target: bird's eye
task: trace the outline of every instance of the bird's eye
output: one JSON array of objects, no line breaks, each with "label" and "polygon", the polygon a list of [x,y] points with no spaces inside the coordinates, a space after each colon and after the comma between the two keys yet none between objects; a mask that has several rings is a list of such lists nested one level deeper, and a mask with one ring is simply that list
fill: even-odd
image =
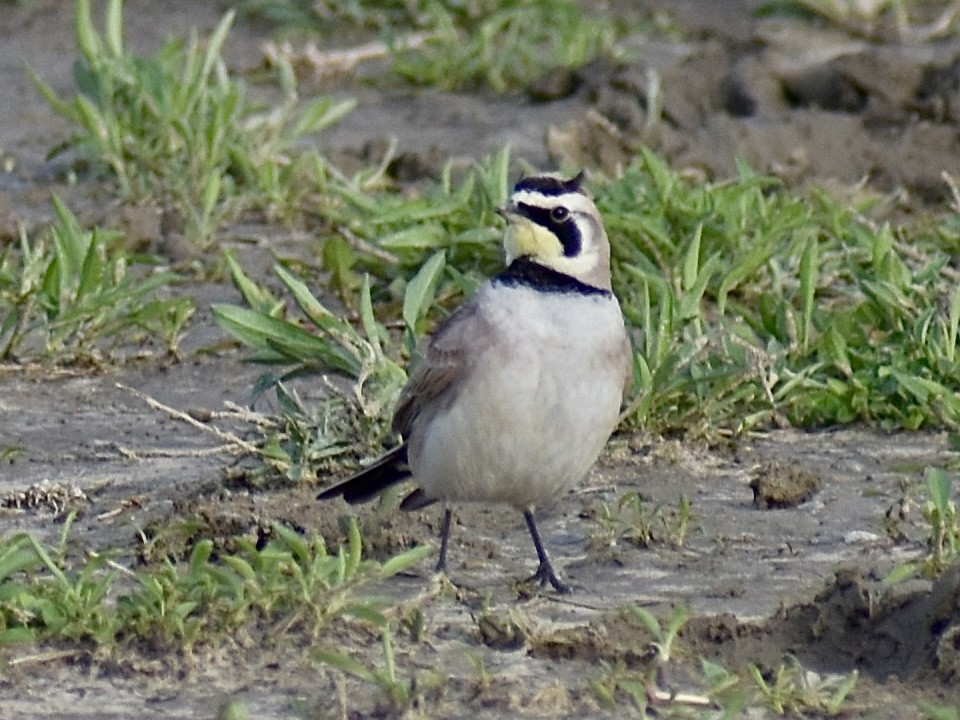
[{"label": "bird's eye", "polygon": [[562,206],[553,207],[550,214],[554,221],[560,222],[564,221],[569,215],[569,211],[566,207]]}]

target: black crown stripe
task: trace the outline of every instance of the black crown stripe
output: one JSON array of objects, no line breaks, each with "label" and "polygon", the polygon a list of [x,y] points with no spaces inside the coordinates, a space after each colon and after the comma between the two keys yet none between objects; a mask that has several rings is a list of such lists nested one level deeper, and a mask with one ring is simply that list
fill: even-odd
[{"label": "black crown stripe", "polygon": [[582,171],[571,179],[565,180],[552,176],[529,176],[521,179],[514,187],[514,192],[529,191],[537,192],[549,196],[558,196],[563,194],[581,191],[581,185],[584,175]]}]

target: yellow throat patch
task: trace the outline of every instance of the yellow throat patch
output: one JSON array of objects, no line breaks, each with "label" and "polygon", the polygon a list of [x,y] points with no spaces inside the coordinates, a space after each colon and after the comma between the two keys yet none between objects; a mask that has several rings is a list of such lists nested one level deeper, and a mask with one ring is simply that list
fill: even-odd
[{"label": "yellow throat patch", "polygon": [[545,228],[521,216],[513,215],[509,218],[509,222],[504,239],[504,246],[508,262],[518,257],[527,256],[537,259],[544,259],[555,258],[563,255],[563,247],[555,235]]}]

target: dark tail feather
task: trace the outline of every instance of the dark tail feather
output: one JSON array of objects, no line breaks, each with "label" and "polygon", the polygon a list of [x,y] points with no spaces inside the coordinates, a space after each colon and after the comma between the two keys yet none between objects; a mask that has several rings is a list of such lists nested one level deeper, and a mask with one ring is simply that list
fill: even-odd
[{"label": "dark tail feather", "polygon": [[371,500],[388,487],[406,479],[411,475],[407,461],[407,447],[405,443],[378,459],[375,463],[343,481],[325,490],[317,495],[317,499],[325,500],[341,495],[349,504],[357,504]]},{"label": "dark tail feather", "polygon": [[404,498],[400,505],[401,511],[410,511],[422,509],[435,503],[438,500],[427,497],[421,488],[418,488]]}]

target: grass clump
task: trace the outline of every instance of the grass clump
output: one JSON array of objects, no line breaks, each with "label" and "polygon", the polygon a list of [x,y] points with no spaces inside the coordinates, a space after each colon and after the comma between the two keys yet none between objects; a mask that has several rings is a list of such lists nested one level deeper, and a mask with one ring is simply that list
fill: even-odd
[{"label": "grass clump", "polygon": [[499,93],[526,88],[530,80],[556,68],[577,68],[600,56],[615,54],[615,41],[626,33],[611,17],[589,16],[575,0],[491,0],[487,2],[464,4],[431,2],[426,9],[427,25],[430,34],[422,45],[416,49],[400,51],[394,56],[394,70],[408,82],[451,90],[463,90],[485,87]]},{"label": "grass clump", "polygon": [[[555,68],[577,68],[601,56],[617,56],[617,43],[631,31],[631,21],[614,19],[610,14],[589,13],[575,0],[482,0],[470,2],[439,0],[393,1],[373,4],[339,0],[318,3],[301,0],[248,0],[243,6],[246,11],[275,21],[288,31],[326,33],[345,26],[379,31],[392,54],[392,73],[410,84],[452,90],[488,89],[500,93],[525,89],[532,80]],[[417,37],[414,43],[402,42],[403,37]]]},{"label": "grass clump", "polygon": [[[361,332],[326,308],[305,283],[278,264],[274,270],[295,300],[297,313],[286,311],[286,304],[249,279],[231,256],[226,257],[233,279],[250,307],[215,305],[212,312],[223,328],[254,350],[251,361],[282,366],[283,372],[268,371],[259,378],[254,389],[254,397],[273,387],[283,415],[279,427],[269,426],[260,447],[263,460],[293,482],[321,470],[329,459],[352,453],[363,454],[390,437],[389,416],[408,375],[396,359],[405,345],[407,355],[414,353],[420,324],[431,306],[444,264],[444,254],[436,252],[406,286],[402,315],[406,328],[402,340],[397,340],[374,318],[369,277],[365,277],[359,300]],[[293,377],[322,373],[332,370],[348,377],[352,382],[336,384],[325,377],[330,396],[319,412],[311,412],[285,384]]]},{"label": "grass clump", "polygon": [[235,538],[236,552],[215,555],[212,540],[201,540],[193,545],[186,562],[164,561],[160,567],[135,572],[110,559],[110,553],[92,553],[76,563],[66,559],[71,514],[57,548],[48,548],[30,535],[22,534],[0,539],[0,645],[45,642],[83,643],[105,652],[146,642],[148,647],[190,653],[199,647],[221,644],[230,637],[256,635],[261,624],[269,624],[274,631],[300,629],[317,638],[332,621],[347,616],[385,626],[381,600],[362,594],[364,586],[376,579],[398,573],[422,558],[430,548],[420,547],[405,552],[381,564],[362,558],[362,541],[355,521],[351,521],[347,543],[331,553],[320,536],[305,537],[277,523],[273,526],[271,539],[262,547],[244,538]]},{"label": "grass clump", "polygon": [[119,234],[100,229],[84,231],[64,204],[54,196],[53,203],[57,220],[44,235],[32,240],[21,230],[19,247],[9,246],[0,255],[0,360],[45,360],[63,363],[94,360],[104,352],[148,338],[160,338],[168,352],[175,354],[186,323],[195,307],[188,297],[160,298],[157,294],[177,280],[177,275],[168,271],[149,274],[131,271]]},{"label": "grass clump", "polygon": [[946,251],[948,226],[941,227],[944,238],[917,227],[896,231],[887,225],[876,226],[820,192],[806,198],[786,192],[775,179],[757,176],[744,167],[738,178],[714,185],[695,185],[669,169],[654,153],[647,151],[620,179],[597,189],[613,245],[614,283],[630,325],[635,329],[635,357],[639,391],[625,417],[658,430],[682,429],[702,434],[723,427],[736,432],[775,422],[807,427],[863,421],[889,428],[955,427],[960,420],[960,368],[956,346],[960,321],[960,291]]},{"label": "grass clump", "polygon": [[[270,388],[274,388],[283,419],[278,424],[266,427],[260,451],[265,463],[291,481],[301,480],[305,472],[316,473],[331,459],[352,451],[356,443],[366,447],[382,439],[388,432],[386,420],[406,379],[406,372],[385,353],[382,342],[388,340],[387,333],[374,319],[369,283],[365,282],[361,295],[362,334],[350,322],[334,315],[309,289],[305,283],[278,264],[274,270],[295,300],[296,313],[287,312],[285,303],[251,280],[230,254],[227,259],[233,279],[249,307],[220,304],[212,307],[215,318],[230,334],[254,349],[253,361],[284,367],[282,372],[268,371],[261,376],[254,389],[255,398]],[[330,369],[354,379],[348,390],[329,382],[330,398],[318,413],[308,410],[285,384],[294,376],[320,374]]]},{"label": "grass clump", "polygon": [[70,100],[61,99],[35,75],[34,82],[53,108],[79,128],[67,145],[77,147],[95,166],[107,168],[123,199],[134,201],[149,199],[183,213],[187,236],[200,243],[208,243],[219,223],[250,207],[279,215],[300,194],[290,191],[293,200],[284,197],[305,164],[294,156],[293,145],[300,136],[320,131],[347,113],[353,104],[317,100],[295,115],[297,100],[288,68],[284,101],[272,112],[258,113],[247,99],[244,85],[228,73],[221,53],[235,14],[227,12],[205,44],[194,34],[187,43],[171,39],[153,58],[136,57],[123,45],[122,0],[109,0],[103,34],[98,33],[92,22],[89,0],[75,0],[76,43],[81,55],[73,72],[79,93]]}]

